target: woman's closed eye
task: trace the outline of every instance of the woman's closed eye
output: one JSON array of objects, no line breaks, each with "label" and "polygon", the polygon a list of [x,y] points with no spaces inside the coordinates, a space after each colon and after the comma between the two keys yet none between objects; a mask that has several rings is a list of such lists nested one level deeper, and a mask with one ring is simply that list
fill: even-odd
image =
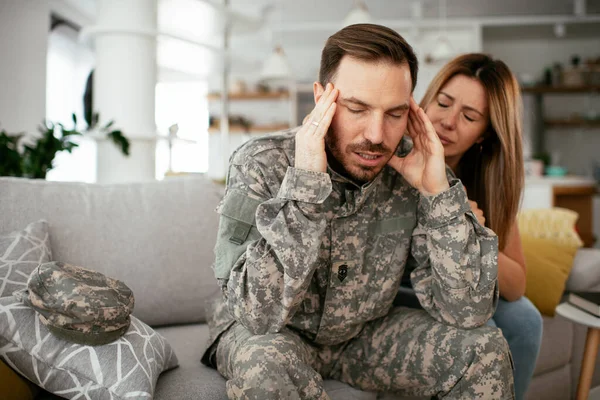
[{"label": "woman's closed eye", "polygon": [[465,113],[463,113],[464,116],[466,120],[468,120],[470,122],[474,122],[478,119],[477,116],[469,115]]}]

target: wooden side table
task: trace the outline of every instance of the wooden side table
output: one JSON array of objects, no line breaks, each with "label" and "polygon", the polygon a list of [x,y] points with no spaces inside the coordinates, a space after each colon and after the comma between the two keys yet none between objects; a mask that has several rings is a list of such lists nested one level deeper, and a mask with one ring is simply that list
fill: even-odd
[{"label": "wooden side table", "polygon": [[590,390],[598,351],[600,343],[600,318],[584,311],[566,302],[560,304],[556,309],[557,314],[571,321],[588,327],[587,331],[585,347],[578,384],[576,396],[576,400],[587,400]]}]

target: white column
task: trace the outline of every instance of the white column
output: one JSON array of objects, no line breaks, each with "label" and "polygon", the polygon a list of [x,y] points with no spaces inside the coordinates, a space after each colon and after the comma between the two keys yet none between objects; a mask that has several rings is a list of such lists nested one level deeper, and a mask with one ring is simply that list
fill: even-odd
[{"label": "white column", "polygon": [[120,128],[131,143],[130,156],[125,158],[113,143],[105,140],[98,140],[98,171],[97,182],[103,183],[146,181],[155,179],[155,142],[156,138],[155,115],[155,88],[157,80],[156,51],[157,7],[156,0],[98,0],[97,26],[89,30],[89,34],[94,36],[97,62],[94,74],[94,86],[93,97],[94,111],[100,112],[100,120],[102,124],[110,120],[115,120],[115,127]]},{"label": "white column", "polygon": [[45,119],[47,56],[47,49],[50,21],[50,12],[48,2],[36,0],[20,0],[18,1],[0,1],[0,52],[1,56],[0,67],[0,129],[4,129],[9,133],[25,132],[30,135],[37,134],[37,127]]}]

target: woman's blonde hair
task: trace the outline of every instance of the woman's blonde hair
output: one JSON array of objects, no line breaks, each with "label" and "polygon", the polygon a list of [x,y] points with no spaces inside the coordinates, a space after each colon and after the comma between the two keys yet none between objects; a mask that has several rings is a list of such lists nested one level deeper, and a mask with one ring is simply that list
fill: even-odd
[{"label": "woman's blonde hair", "polygon": [[473,78],[481,83],[487,94],[490,118],[483,142],[474,144],[462,157],[455,172],[466,187],[469,198],[476,201],[485,214],[486,225],[498,235],[500,249],[504,249],[509,231],[515,222],[524,184],[524,173],[522,147],[522,128],[521,123],[522,105],[519,85],[511,71],[502,61],[493,59],[487,55],[478,53],[460,55],[444,66],[431,82],[421,102],[421,108],[426,109],[436,98],[437,94],[453,76],[462,75]]}]

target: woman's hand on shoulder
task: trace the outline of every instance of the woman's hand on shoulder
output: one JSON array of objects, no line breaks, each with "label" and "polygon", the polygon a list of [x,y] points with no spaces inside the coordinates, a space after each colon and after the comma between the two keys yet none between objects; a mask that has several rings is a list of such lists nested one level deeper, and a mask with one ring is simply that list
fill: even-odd
[{"label": "woman's hand on shoulder", "polygon": [[477,202],[470,200],[469,199],[469,204],[473,213],[474,213],[479,223],[483,226],[485,226],[485,217],[483,212],[478,206]]}]

